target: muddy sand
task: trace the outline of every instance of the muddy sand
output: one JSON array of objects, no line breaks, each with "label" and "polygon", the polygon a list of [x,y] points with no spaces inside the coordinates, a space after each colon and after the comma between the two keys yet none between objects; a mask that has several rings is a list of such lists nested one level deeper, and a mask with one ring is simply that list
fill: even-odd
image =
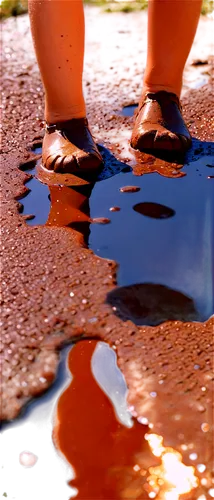
[{"label": "muddy sand", "polygon": [[[2,164],[3,198],[1,210],[2,226],[2,283],[3,297],[1,333],[2,391],[1,402],[1,419],[8,420],[15,418],[30,399],[38,396],[48,388],[56,376],[60,348],[67,343],[90,337],[102,339],[113,346],[129,389],[128,400],[134,415],[147,418],[156,433],[163,436],[165,443],[181,451],[186,464],[191,466],[190,449],[198,455],[195,463],[205,464],[206,468],[201,485],[189,498],[194,499],[207,492],[212,485],[212,431],[211,408],[213,399],[212,384],[212,346],[214,326],[212,304],[210,311],[195,315],[195,307],[188,294],[176,295],[176,283],[160,291],[161,282],[156,280],[154,289],[132,281],[132,264],[130,260],[130,278],[121,276],[116,264],[105,249],[100,252],[99,247],[113,225],[113,217],[122,216],[123,210],[130,199],[136,216],[173,221],[173,208],[157,200],[139,198],[145,182],[153,184],[153,175],[160,181],[172,179],[175,184],[189,178],[188,162],[194,170],[194,161],[199,163],[197,182],[209,182],[209,197],[213,192],[213,109],[213,92],[211,70],[211,19],[202,18],[185,73],[183,102],[184,116],[194,139],[185,170],[182,162],[168,162],[150,157],[134,158],[128,147],[133,119],[127,112],[122,113],[124,106],[135,105],[139,99],[142,70],[145,66],[145,43],[146,13],[116,14],[97,16],[98,9],[85,9],[88,21],[85,72],[84,79],[89,121],[105,159],[104,171],[94,189],[118,178],[115,174],[123,175],[114,188],[121,198],[107,198],[106,205],[109,209],[115,206],[120,209],[112,213],[97,205],[91,217],[111,219],[111,224],[91,224],[91,237],[78,227],[69,227],[68,221],[47,224],[47,216],[43,223],[29,225],[23,206],[29,195],[28,189],[29,173],[39,157],[42,137],[43,103],[43,92],[30,37],[28,17],[24,16],[3,22],[3,145]],[[150,294],[154,305],[159,304],[160,292],[164,303],[156,317],[146,304],[143,319],[134,302],[130,313],[131,297],[136,296],[137,303]],[[203,255],[204,245],[198,262],[207,261],[202,267],[201,275],[205,281],[212,276],[213,246],[211,241],[210,253]],[[213,228],[213,214],[210,219],[202,218],[198,240]],[[140,186],[140,192],[119,192],[119,187]],[[171,299],[176,314],[171,318],[166,306]],[[41,200],[37,198],[32,203],[32,212],[27,215],[34,215]],[[127,220],[126,238],[128,242],[132,221]],[[176,303],[182,304],[182,321],[177,313]],[[204,65],[191,65],[197,59],[207,61]],[[122,295],[116,291],[116,283],[123,287]],[[124,246],[118,254],[126,254]],[[194,281],[194,276],[190,273],[189,282]],[[132,249],[139,243],[134,239]],[[207,293],[205,283],[202,295]],[[125,263],[124,270],[128,270],[129,264]],[[154,201],[155,206],[147,206]],[[134,289],[126,290],[133,285]]]}]

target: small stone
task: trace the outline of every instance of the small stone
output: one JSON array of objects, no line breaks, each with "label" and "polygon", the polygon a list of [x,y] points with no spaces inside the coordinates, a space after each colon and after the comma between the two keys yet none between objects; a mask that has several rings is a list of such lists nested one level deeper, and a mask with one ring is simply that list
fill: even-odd
[{"label": "small stone", "polygon": [[93,323],[97,322],[97,318],[95,317],[91,318],[88,320],[89,323]]},{"label": "small stone", "polygon": [[109,224],[111,222],[110,219],[102,217],[97,217],[99,218],[95,218],[91,219],[91,222],[97,224]]},{"label": "small stone", "polygon": [[134,409],[134,411],[132,411],[132,415],[133,417],[137,417],[137,413]]},{"label": "small stone", "polygon": [[206,409],[205,408],[203,405],[199,404],[197,408],[199,412],[203,413],[203,411],[204,413]]},{"label": "small stone", "polygon": [[114,207],[112,207],[108,210],[111,212],[115,212],[120,211],[120,207],[116,206]]},{"label": "small stone", "polygon": [[182,440],[184,439],[184,434],[183,433],[179,433],[178,436],[179,439]]},{"label": "small stone", "polygon": [[209,431],[210,427],[208,423],[202,423],[201,426],[201,430],[206,433],[207,432]]},{"label": "small stone", "polygon": [[125,193],[129,192],[132,193],[140,191],[140,187],[136,186],[123,186],[125,187],[121,187],[120,190],[119,188],[120,192]]},{"label": "small stone", "polygon": [[174,417],[175,422],[176,421],[180,421],[181,419],[181,415],[179,414],[175,414]]},{"label": "small stone", "polygon": [[149,423],[148,419],[145,417],[139,417],[138,420],[139,423],[143,425],[146,425],[146,427]]},{"label": "small stone", "polygon": [[38,459],[38,457],[32,453],[30,452],[25,452],[27,451],[20,453],[19,458],[20,464],[26,467],[31,467],[35,465]]},{"label": "small stone", "polygon": [[132,405],[128,407],[128,411],[131,412],[135,410],[133,409],[135,409],[133,405]]}]

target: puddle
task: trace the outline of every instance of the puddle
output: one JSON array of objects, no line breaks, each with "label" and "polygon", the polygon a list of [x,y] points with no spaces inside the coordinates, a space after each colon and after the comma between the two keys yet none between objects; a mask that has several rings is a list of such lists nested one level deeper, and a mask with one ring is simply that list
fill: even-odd
[{"label": "puddle", "polygon": [[188,88],[193,89],[198,89],[202,87],[208,83],[209,81],[209,76],[203,75],[205,76],[202,76],[195,81],[189,81],[188,84]]},{"label": "puddle", "polygon": [[134,105],[128,105],[123,107],[121,115],[122,114],[124,116],[129,117],[133,116],[138,106],[137,104],[132,104]]},{"label": "puddle", "polygon": [[[50,186],[50,192],[46,185],[42,184],[34,177],[26,184],[30,190],[29,195],[23,198],[23,215],[34,214],[35,218],[26,222],[30,225],[41,224],[65,226],[71,227],[84,235],[84,244],[101,257],[115,260],[118,264],[117,282],[118,287],[108,298],[114,312],[124,319],[130,319],[137,324],[155,325],[168,319],[179,319],[183,321],[206,321],[213,313],[213,251],[214,247],[213,228],[214,198],[214,183],[211,175],[213,166],[210,148],[212,143],[207,143],[206,147],[199,141],[194,141],[194,154],[189,152],[189,160],[182,170],[182,176],[174,178],[163,177],[158,174],[135,176],[128,166],[116,160],[110,173],[106,167],[96,183],[85,186]],[[110,220],[110,224],[92,223],[96,222]],[[34,175],[34,170],[28,171]]]}]

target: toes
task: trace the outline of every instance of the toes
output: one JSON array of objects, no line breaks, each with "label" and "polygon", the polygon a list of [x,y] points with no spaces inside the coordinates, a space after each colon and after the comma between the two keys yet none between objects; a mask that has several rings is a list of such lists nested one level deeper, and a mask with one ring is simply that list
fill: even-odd
[{"label": "toes", "polygon": [[190,137],[187,137],[183,135],[179,135],[180,141],[181,142],[183,151],[185,151],[190,147],[192,142]]},{"label": "toes", "polygon": [[78,163],[74,154],[72,154],[64,156],[63,161],[63,172],[68,173],[75,173],[79,171]]},{"label": "toes", "polygon": [[189,145],[189,141],[188,138],[182,135],[178,135],[169,131],[165,130],[167,131],[161,133],[157,131],[154,141],[154,148],[156,149],[170,151],[183,152],[187,150]]},{"label": "toes", "polygon": [[191,144],[191,140],[186,136],[173,133],[166,129],[161,131],[159,130],[152,130],[146,131],[138,135],[138,137],[133,140],[131,144],[135,149],[143,150],[150,149],[169,151],[183,152],[186,151]]},{"label": "toes", "polygon": [[58,158],[61,158],[60,155],[50,155],[45,158],[43,157],[42,159],[44,167],[49,170],[53,171],[54,169],[55,162],[56,162]]},{"label": "toes", "polygon": [[173,151],[181,152],[181,153],[186,151],[187,150],[189,146],[189,142],[188,138],[182,135],[171,133],[168,134],[171,140],[172,146]]},{"label": "toes", "polygon": [[168,133],[167,131],[163,132],[161,132],[157,131],[155,136],[154,139],[154,148],[160,150],[167,150],[172,151],[173,149],[173,143],[171,137],[172,134]]},{"label": "toes", "polygon": [[150,130],[145,132],[144,132],[137,137],[134,141],[133,147],[136,149],[142,150],[147,149],[153,149],[154,145],[154,139],[156,134],[156,130]]},{"label": "toes", "polygon": [[76,156],[76,160],[80,169],[83,170],[86,168],[92,170],[92,171],[97,169],[101,162],[102,161],[98,155],[94,154],[88,154],[84,155],[78,155]]},{"label": "toes", "polygon": [[44,160],[43,158],[43,164],[46,169],[59,173],[77,173],[86,169],[90,169],[93,170],[97,169],[101,162],[100,158],[98,156],[84,153],[82,154],[77,154],[73,153],[73,154],[63,156],[61,155],[50,155]]},{"label": "toes", "polygon": [[171,132],[168,132],[168,136],[171,143],[171,149],[174,151],[181,151],[182,147],[181,149],[181,143],[178,135],[175,134]]},{"label": "toes", "polygon": [[63,167],[64,157],[60,156],[58,156],[55,161],[54,163],[54,167],[53,168],[54,172],[63,172]]}]

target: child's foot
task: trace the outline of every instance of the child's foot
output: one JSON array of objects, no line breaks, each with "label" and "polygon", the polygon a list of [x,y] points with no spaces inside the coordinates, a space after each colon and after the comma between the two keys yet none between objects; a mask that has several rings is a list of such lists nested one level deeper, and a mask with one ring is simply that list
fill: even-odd
[{"label": "child's foot", "polygon": [[46,125],[46,129],[45,136],[43,140],[42,157],[42,164],[47,170],[62,173],[68,173],[77,174],[95,172],[100,166],[102,162],[102,158],[95,143],[88,126],[88,122],[86,118],[77,118],[51,125]]},{"label": "child's foot", "polygon": [[149,150],[162,150],[183,153],[191,146],[191,136],[183,120],[181,106],[178,98],[176,94],[165,91],[160,91],[156,92],[148,92],[143,95],[139,104],[131,140],[131,146],[135,149],[142,151]]}]

